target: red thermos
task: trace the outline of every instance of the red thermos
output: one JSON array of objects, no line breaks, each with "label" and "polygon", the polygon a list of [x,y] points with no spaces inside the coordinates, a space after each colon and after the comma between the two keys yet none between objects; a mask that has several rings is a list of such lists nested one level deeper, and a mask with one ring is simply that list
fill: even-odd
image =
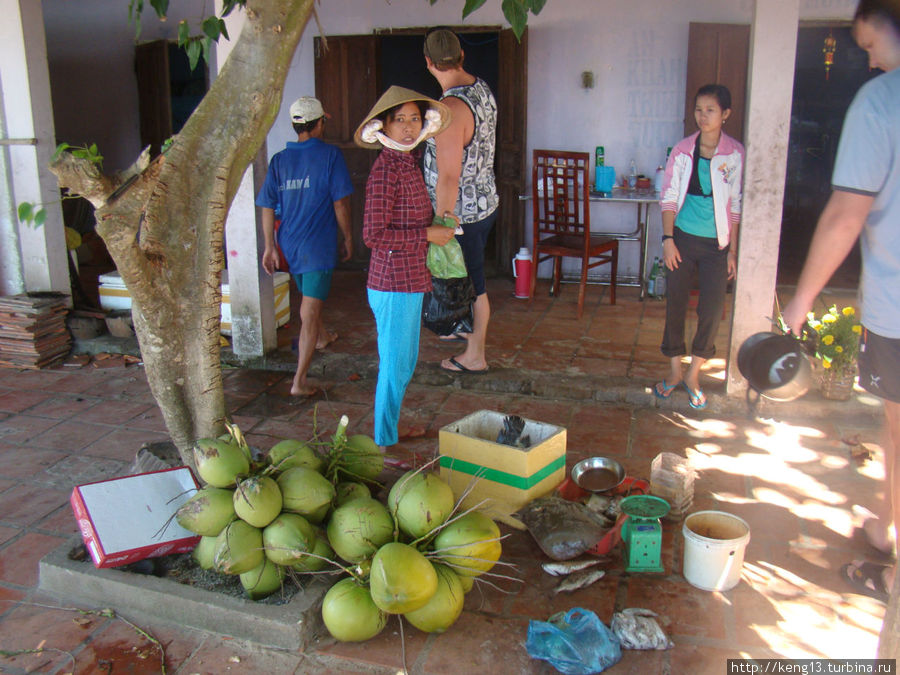
[{"label": "red thermos", "polygon": [[530,289],[533,263],[531,254],[527,247],[522,247],[512,261],[513,270],[515,281],[515,298],[530,298]]}]

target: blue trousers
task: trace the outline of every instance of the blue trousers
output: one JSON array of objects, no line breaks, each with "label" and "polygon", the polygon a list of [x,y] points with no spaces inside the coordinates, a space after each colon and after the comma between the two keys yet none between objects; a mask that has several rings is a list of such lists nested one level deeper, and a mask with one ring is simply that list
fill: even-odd
[{"label": "blue trousers", "polygon": [[398,443],[398,424],[402,401],[408,385],[412,378],[418,357],[423,293],[410,293],[390,292],[367,289],[369,304],[376,320],[379,366],[375,397],[374,424],[375,443],[381,446],[389,446]]}]

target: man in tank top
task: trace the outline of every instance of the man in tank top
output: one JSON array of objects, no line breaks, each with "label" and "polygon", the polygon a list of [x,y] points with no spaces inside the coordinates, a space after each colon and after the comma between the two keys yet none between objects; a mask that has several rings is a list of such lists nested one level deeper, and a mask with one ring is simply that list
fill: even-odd
[{"label": "man in tank top", "polygon": [[467,339],[467,346],[463,353],[442,361],[441,367],[452,372],[481,373],[488,370],[485,347],[490,311],[484,276],[484,248],[494,222],[499,201],[495,185],[494,162],[497,110],[495,99],[485,81],[463,70],[464,54],[457,37],[452,31],[438,28],[426,34],[424,52],[427,68],[441,86],[443,93],[441,100],[451,110],[452,122],[442,133],[427,142],[424,161],[425,182],[437,216],[449,212],[458,217],[463,233],[458,237],[476,296],[473,308],[473,332],[469,334],[448,337]]}]

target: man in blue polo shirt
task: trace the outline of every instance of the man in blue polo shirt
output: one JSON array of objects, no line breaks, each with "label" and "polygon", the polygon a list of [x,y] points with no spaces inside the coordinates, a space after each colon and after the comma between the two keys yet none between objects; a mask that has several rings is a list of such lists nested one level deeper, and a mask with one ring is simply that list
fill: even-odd
[{"label": "man in blue polo shirt", "polygon": [[352,236],[349,197],[353,190],[350,175],[341,151],[336,147],[321,141],[326,115],[320,102],[312,97],[301,97],[290,106],[290,114],[297,139],[272,157],[264,184],[256,199],[256,205],[262,207],[262,221],[265,243],[262,266],[270,276],[280,264],[275,241],[275,211],[280,212],[281,224],[277,232],[277,241],[302,296],[300,312],[301,325],[298,343],[298,364],[291,388],[291,395],[309,396],[317,390],[306,379],[314,349],[323,347],[337,337],[324,329],[321,314],[323,304],[329,293],[333,271],[338,255],[338,228],[343,236],[341,261],[349,260],[352,252]]}]

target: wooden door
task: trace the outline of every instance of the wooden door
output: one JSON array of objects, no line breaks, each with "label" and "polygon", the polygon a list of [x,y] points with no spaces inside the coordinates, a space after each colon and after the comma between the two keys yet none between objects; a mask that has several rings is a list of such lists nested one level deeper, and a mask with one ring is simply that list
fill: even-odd
[{"label": "wooden door", "polygon": [[732,112],[725,126],[725,132],[743,143],[749,51],[750,25],[699,23],[691,22],[689,32],[689,49],[687,67],[684,128],[684,136],[697,132],[694,116],[694,98],[698,89],[705,84],[717,83],[727,86],[732,95]]},{"label": "wooden door", "polygon": [[169,77],[169,43],[165,39],[137,45],[135,49],[135,71],[138,89],[141,147],[151,146],[151,156],[159,154],[162,143],[173,134],[170,82]]},{"label": "wooden door", "polygon": [[496,265],[498,270],[511,271],[511,261],[518,250],[525,242],[524,228],[525,216],[525,206],[518,196],[524,193],[526,182],[526,159],[525,154],[527,107],[527,28],[519,43],[510,28],[499,33],[499,72],[497,97],[498,115],[497,144],[495,158],[495,173],[500,202],[496,230]]},{"label": "wooden door", "polygon": [[315,39],[315,67],[316,95],[331,118],[326,121],[323,139],[339,147],[342,151],[350,173],[354,190],[351,200],[352,229],[354,242],[352,264],[357,267],[368,262],[369,252],[363,241],[362,232],[366,181],[378,151],[359,148],[353,141],[353,133],[375,102],[380,91],[378,67],[378,40],[375,35],[327,36],[327,51],[324,45],[325,40],[319,37]]}]

